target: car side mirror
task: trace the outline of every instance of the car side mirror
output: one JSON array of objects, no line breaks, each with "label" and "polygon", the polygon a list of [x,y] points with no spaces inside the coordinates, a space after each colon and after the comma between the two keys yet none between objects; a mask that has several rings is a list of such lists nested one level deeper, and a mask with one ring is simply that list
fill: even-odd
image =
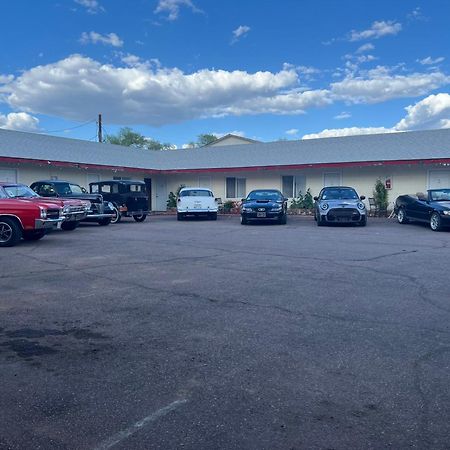
[{"label": "car side mirror", "polygon": [[318,197],[316,196],[313,197],[314,201],[318,201]]},{"label": "car side mirror", "polygon": [[242,197],[241,202],[245,202],[246,200],[247,199],[243,198]]},{"label": "car side mirror", "polygon": [[360,196],[360,200],[364,200],[367,198],[364,196]]}]

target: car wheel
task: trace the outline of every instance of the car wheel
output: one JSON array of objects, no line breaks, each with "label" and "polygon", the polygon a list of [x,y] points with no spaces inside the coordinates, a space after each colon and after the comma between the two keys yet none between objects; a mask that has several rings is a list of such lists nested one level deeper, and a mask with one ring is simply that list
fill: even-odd
[{"label": "car wheel", "polygon": [[31,231],[24,231],[23,234],[23,239],[29,241],[35,241],[39,240],[44,237],[46,233],[45,230],[35,230]]},{"label": "car wheel", "polygon": [[319,214],[316,219],[317,226],[322,226],[324,225],[324,221],[321,219],[321,215]]},{"label": "car wheel", "polygon": [[361,218],[360,225],[360,226],[365,227],[367,224],[367,218],[365,215]]},{"label": "car wheel", "polygon": [[281,225],[285,225],[287,222],[287,215],[285,214],[283,215],[278,219],[278,223]]},{"label": "car wheel", "polygon": [[98,224],[101,226],[106,226],[110,224],[111,222],[111,218],[104,218],[106,219],[102,219],[98,221]]},{"label": "car wheel", "polygon": [[217,220],[217,212],[213,213],[210,213],[208,216],[209,219],[212,220]]},{"label": "car wheel", "polygon": [[146,214],[142,214],[140,215],[133,215],[134,220],[137,222],[141,222],[145,221],[145,220],[147,216]]},{"label": "car wheel", "polygon": [[0,247],[10,247],[16,245],[20,240],[22,236],[22,232],[21,228],[15,220],[10,218],[0,218]]},{"label": "car wheel", "polygon": [[110,223],[114,224],[118,223],[121,219],[121,214],[117,207],[115,205],[113,208],[113,214],[114,214],[112,218]]},{"label": "car wheel", "polygon": [[406,212],[405,212],[404,208],[400,208],[397,213],[397,220],[400,224],[404,224],[408,223],[408,220],[406,216]]},{"label": "car wheel", "polygon": [[61,229],[65,231],[71,231],[76,229],[79,223],[80,222],[74,221],[71,221],[67,222],[63,222],[61,225]]},{"label": "car wheel", "polygon": [[240,221],[241,225],[246,225],[248,224],[248,220],[246,218],[241,215],[240,217]]},{"label": "car wheel", "polygon": [[181,213],[177,212],[177,220],[180,221],[184,220],[184,215]]},{"label": "car wheel", "polygon": [[438,212],[433,212],[430,218],[430,226],[433,231],[439,231],[442,229],[442,225],[441,218]]}]

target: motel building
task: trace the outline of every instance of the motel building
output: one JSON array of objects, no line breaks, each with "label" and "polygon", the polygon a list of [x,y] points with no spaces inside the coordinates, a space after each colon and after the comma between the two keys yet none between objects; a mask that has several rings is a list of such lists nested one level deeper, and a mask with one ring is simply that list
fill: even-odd
[{"label": "motel building", "polygon": [[275,188],[291,199],[309,188],[312,195],[317,195],[323,186],[344,185],[354,187],[361,196],[372,197],[376,180],[381,179],[388,189],[390,210],[398,194],[422,192],[430,188],[450,187],[450,129],[407,132],[265,143],[230,135],[202,148],[155,151],[0,129],[0,181],[15,182],[29,185],[35,181],[45,179],[67,180],[88,188],[90,182],[115,179],[133,179],[145,181],[151,193],[151,210],[165,211],[169,192],[175,192],[180,185],[210,188],[222,201],[243,199],[253,188]]}]

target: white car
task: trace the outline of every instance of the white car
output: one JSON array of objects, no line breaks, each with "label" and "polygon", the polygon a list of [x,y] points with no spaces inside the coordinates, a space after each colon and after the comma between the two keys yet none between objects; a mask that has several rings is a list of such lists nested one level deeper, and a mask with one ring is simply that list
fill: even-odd
[{"label": "white car", "polygon": [[211,190],[206,188],[182,188],[177,199],[177,220],[182,220],[187,216],[206,216],[212,220],[217,220],[218,202]]}]

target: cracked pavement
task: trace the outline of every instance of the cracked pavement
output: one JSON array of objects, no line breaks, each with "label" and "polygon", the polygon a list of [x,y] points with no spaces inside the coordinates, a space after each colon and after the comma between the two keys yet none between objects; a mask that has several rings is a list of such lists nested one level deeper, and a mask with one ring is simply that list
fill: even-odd
[{"label": "cracked pavement", "polygon": [[388,219],[372,219],[366,227],[317,227],[311,217],[289,217],[287,226],[264,224],[241,226],[237,217],[219,217],[218,221],[194,220],[179,222],[172,216],[154,216],[142,224],[129,221],[105,227],[87,224],[72,232],[53,232],[38,242],[26,242],[0,251],[0,368],[1,374],[0,449],[138,449],[247,449],[450,448],[450,285],[448,281],[448,254],[450,232],[436,233],[421,225],[400,225]]}]

